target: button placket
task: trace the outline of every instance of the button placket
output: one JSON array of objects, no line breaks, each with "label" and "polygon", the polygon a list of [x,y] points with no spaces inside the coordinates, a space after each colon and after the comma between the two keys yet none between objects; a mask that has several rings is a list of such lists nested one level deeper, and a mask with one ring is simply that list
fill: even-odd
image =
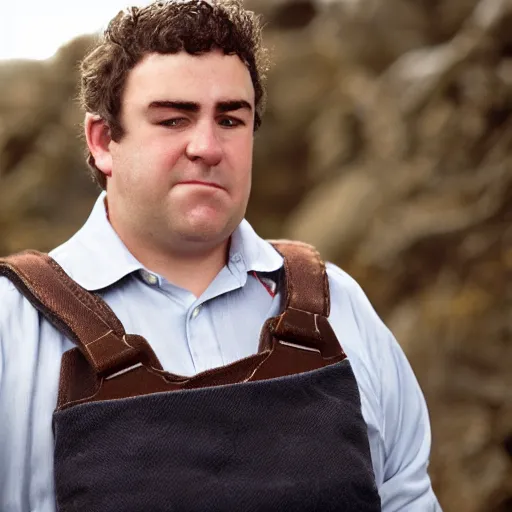
[{"label": "button placket", "polygon": [[153,286],[157,285],[158,283],[158,277],[155,275],[145,270],[141,270],[140,274],[142,278],[148,285]]},{"label": "button placket", "polygon": [[212,329],[210,317],[206,308],[209,306],[206,303],[196,304],[189,309],[187,324],[187,335],[189,347],[195,369],[198,373],[223,364],[221,355],[218,349],[218,342]]}]

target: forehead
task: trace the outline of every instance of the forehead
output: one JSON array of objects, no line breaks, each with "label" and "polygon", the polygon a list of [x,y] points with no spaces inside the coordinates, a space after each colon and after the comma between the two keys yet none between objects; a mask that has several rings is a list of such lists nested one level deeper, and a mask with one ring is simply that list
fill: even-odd
[{"label": "forehead", "polygon": [[197,56],[193,56],[185,52],[174,54],[149,54],[131,70],[128,76],[124,93],[123,102],[127,107],[130,103],[135,106],[146,107],[153,101],[166,100],[192,101],[203,105],[214,104],[219,101],[223,101],[235,99],[246,101],[254,105],[254,90],[249,71],[237,55],[225,55],[218,50]]}]

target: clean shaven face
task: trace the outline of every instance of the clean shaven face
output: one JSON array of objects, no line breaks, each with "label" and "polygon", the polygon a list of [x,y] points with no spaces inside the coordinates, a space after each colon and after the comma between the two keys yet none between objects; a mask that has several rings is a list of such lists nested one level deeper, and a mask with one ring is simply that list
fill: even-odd
[{"label": "clean shaven face", "polygon": [[245,215],[251,184],[254,114],[254,90],[248,69],[236,55],[225,55],[218,50],[194,57],[184,52],[176,54],[148,54],[129,74],[123,95],[121,120],[125,133],[119,142],[110,141],[111,167],[107,185],[109,208],[120,231],[161,246],[179,250],[199,244],[214,247],[226,241]]}]

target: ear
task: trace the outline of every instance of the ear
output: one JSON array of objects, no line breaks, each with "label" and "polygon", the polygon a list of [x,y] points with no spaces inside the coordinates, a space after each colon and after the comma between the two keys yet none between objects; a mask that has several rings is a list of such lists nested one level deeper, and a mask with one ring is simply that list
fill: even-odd
[{"label": "ear", "polygon": [[87,144],[90,151],[94,158],[95,166],[109,178],[112,174],[112,158],[110,150],[111,135],[110,130],[105,121],[100,116],[89,113],[86,113],[84,125]]}]

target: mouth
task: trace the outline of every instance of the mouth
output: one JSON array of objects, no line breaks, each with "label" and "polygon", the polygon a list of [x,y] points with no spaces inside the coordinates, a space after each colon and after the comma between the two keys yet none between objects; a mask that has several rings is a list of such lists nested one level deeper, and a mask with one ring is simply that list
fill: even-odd
[{"label": "mouth", "polygon": [[195,185],[202,186],[219,189],[222,190],[226,190],[221,186],[215,183],[211,182],[196,180],[188,180],[186,181],[182,181],[177,184],[178,185]]}]

